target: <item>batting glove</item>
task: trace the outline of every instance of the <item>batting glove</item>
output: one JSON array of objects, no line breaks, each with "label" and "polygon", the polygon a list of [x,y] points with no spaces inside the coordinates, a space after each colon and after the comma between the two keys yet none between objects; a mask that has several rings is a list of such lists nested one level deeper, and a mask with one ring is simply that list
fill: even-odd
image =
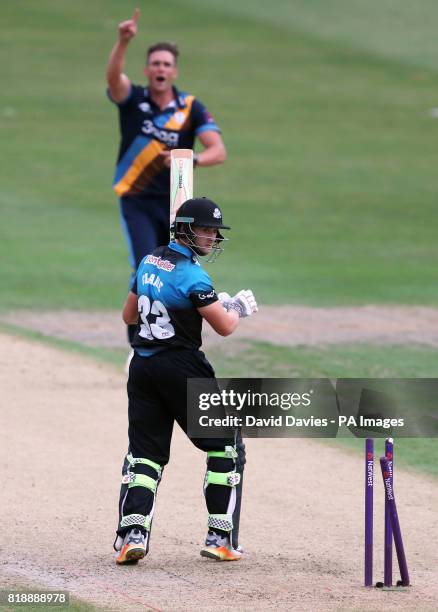
[{"label": "batting glove", "polygon": [[229,300],[223,302],[223,306],[228,310],[233,309],[237,311],[240,318],[243,318],[249,316],[258,311],[258,307],[253,293],[251,290],[241,290],[233,297]]},{"label": "batting glove", "polygon": [[223,304],[232,300],[231,295],[226,292],[220,292],[219,294],[218,292],[218,297],[219,301]]}]

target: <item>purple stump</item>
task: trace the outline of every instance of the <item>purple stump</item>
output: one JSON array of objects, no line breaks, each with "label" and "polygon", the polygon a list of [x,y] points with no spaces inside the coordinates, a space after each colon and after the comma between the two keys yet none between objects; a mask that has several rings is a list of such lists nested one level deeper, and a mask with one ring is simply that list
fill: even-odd
[{"label": "purple stump", "polygon": [[367,438],[365,445],[365,580],[364,582],[365,586],[373,586],[373,496],[374,474],[374,440]]},{"label": "purple stump", "polygon": [[[393,537],[388,500],[385,493],[385,504],[384,537],[384,587],[392,587],[392,547]],[[388,466],[390,473],[390,481],[391,489],[393,489],[393,441],[391,437],[385,440],[385,456],[388,462]]]},{"label": "purple stump", "polygon": [[386,457],[381,457],[380,460],[381,468],[389,514],[393,533],[394,540],[399,566],[402,586],[409,586],[410,582],[406,559],[401,532],[396,505],[394,493],[392,485],[392,467]]}]

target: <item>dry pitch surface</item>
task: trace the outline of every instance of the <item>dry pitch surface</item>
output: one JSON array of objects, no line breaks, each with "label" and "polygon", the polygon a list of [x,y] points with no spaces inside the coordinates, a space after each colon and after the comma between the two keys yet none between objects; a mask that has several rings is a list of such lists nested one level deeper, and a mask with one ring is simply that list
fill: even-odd
[{"label": "dry pitch surface", "polygon": [[[249,440],[241,532],[241,540],[247,552],[242,562],[222,564],[199,557],[206,521],[202,492],[205,459],[177,429],[174,436],[171,462],[165,471],[159,492],[150,553],[137,567],[116,567],[111,546],[117,518],[116,508],[121,460],[127,443],[127,425],[124,375],[115,369],[89,359],[10,336],[0,335],[1,388],[0,457],[4,518],[1,542],[0,580],[3,586],[23,583],[66,589],[79,598],[115,610],[279,610],[438,610],[438,585],[436,579],[438,522],[438,484],[434,479],[399,469],[396,474],[396,491],[413,587],[407,592],[384,592],[362,588],[363,560],[363,460],[326,444],[308,440]],[[376,491],[376,567],[382,569],[383,499]]]}]

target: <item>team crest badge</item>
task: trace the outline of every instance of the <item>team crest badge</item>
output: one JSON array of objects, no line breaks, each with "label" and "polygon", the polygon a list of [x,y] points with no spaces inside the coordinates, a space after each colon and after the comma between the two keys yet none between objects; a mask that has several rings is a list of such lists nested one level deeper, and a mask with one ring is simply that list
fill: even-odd
[{"label": "team crest badge", "polygon": [[185,114],[184,113],[179,111],[180,112],[176,112],[173,117],[177,124],[178,123],[180,125],[184,122],[185,118]]},{"label": "team crest badge", "polygon": [[219,209],[219,208],[216,207],[213,212],[213,214],[214,218],[219,219],[221,218],[221,213]]}]

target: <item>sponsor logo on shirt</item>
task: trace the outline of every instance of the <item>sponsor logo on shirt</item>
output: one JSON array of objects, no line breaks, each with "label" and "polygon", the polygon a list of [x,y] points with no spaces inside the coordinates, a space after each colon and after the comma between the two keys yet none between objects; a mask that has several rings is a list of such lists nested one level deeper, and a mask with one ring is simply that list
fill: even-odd
[{"label": "sponsor logo on shirt", "polygon": [[148,263],[154,265],[160,269],[164,270],[165,271],[170,272],[175,268],[175,264],[171,263],[170,261],[161,259],[161,257],[157,257],[152,255],[148,255],[145,260],[145,263]]},{"label": "sponsor logo on shirt", "polygon": [[199,293],[197,297],[201,300],[204,300],[213,298],[215,296],[215,292],[214,288],[211,292],[207,293]]},{"label": "sponsor logo on shirt", "polygon": [[185,115],[184,113],[179,111],[179,112],[174,113],[173,118],[179,125],[183,124],[185,120]]},{"label": "sponsor logo on shirt", "polygon": [[142,132],[147,135],[152,136],[157,140],[163,143],[168,145],[177,146],[179,139],[179,133],[177,132],[161,129],[156,127],[151,120],[144,120],[142,128]]}]

